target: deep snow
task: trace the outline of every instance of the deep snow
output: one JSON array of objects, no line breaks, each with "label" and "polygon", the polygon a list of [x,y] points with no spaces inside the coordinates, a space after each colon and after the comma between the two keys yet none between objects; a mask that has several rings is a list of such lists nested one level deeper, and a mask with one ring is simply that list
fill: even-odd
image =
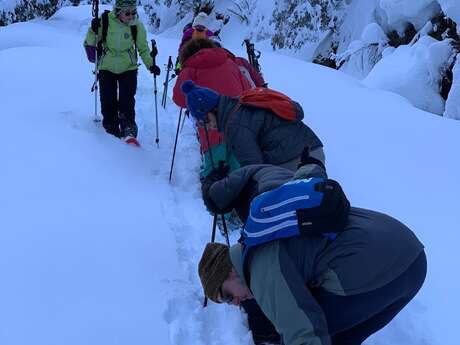
[{"label": "deep snow", "polygon": [[[197,263],[204,245],[210,238],[211,219],[201,201],[198,176],[200,157],[192,123],[188,119],[180,138],[172,184],[168,183],[169,168],[179,109],[169,100],[166,110],[160,109],[160,149],[156,148],[152,78],[144,67],[140,67],[136,109],[142,149],[133,148],[107,135],[92,122],[93,97],[89,90],[93,80],[92,67],[85,59],[82,43],[90,18],[90,7],[63,8],[49,21],[36,20],[0,28],[0,85],[3,137],[0,154],[3,163],[0,172],[0,276],[0,345],[98,344],[172,344],[177,345],[226,344],[252,344],[243,315],[234,307],[212,305],[202,310],[202,293],[197,275]],[[264,50],[260,63],[270,86],[286,93],[304,105],[306,121],[320,136],[325,145],[329,175],[341,181],[353,205],[390,213],[413,229],[426,246],[429,263],[429,276],[419,295],[390,325],[367,341],[368,345],[392,344],[399,345],[455,345],[459,342],[454,334],[459,307],[457,270],[460,215],[458,205],[460,166],[457,158],[460,145],[460,123],[417,110],[403,98],[392,93],[370,88],[343,73]],[[180,39],[170,34],[158,37],[159,63],[165,64],[169,55],[175,56]],[[229,39],[229,48],[242,55],[240,43]]]}]

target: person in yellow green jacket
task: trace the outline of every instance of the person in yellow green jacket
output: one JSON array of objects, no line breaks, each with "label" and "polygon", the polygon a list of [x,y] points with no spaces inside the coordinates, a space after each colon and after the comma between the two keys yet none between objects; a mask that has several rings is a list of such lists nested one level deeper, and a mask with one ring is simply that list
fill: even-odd
[{"label": "person in yellow green jacket", "polygon": [[[142,22],[138,19],[137,12],[136,0],[116,0],[113,10],[92,21],[84,43],[88,59],[93,62],[99,49],[98,63],[101,110],[103,117],[103,126],[107,132],[120,138],[137,137],[137,126],[135,120],[135,95],[137,86],[138,52],[147,69],[155,75],[160,75],[160,68],[156,66],[150,52],[146,36],[146,30]],[[104,24],[104,16],[107,16],[105,21],[108,25]],[[104,26],[106,26],[106,30],[104,35]]]}]

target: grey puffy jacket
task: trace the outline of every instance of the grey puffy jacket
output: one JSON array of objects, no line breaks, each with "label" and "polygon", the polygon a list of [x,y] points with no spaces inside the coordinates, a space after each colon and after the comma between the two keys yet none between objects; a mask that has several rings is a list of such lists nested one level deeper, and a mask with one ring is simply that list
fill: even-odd
[{"label": "grey puffy jacket", "polygon": [[303,111],[299,104],[294,102],[298,115],[298,121],[289,121],[282,119],[269,110],[242,105],[237,111],[233,111],[239,99],[225,96],[220,96],[217,119],[219,131],[224,133],[224,140],[228,147],[234,154],[241,166],[253,164],[268,164],[279,165],[300,157],[304,148],[308,146],[311,151],[323,146],[321,141],[309,127],[302,122],[303,116]]}]

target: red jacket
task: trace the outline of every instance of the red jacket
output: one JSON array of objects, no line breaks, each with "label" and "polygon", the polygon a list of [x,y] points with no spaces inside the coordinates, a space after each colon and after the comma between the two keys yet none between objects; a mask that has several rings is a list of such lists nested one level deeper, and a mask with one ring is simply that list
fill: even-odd
[{"label": "red jacket", "polygon": [[173,92],[173,100],[179,107],[186,108],[186,102],[185,97],[181,90],[182,83],[187,80],[191,80],[196,84],[202,87],[206,87],[212,89],[218,93],[227,96],[235,97],[240,95],[243,91],[251,88],[251,84],[247,80],[242,74],[238,66],[235,62],[233,57],[225,49],[219,48],[207,48],[201,50],[186,60],[180,73],[176,81]]}]

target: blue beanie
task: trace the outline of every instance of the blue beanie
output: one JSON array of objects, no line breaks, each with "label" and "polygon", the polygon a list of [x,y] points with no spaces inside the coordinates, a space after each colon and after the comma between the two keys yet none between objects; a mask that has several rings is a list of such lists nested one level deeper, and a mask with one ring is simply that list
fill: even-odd
[{"label": "blue beanie", "polygon": [[187,109],[191,112],[192,116],[198,120],[204,120],[208,112],[215,108],[218,104],[220,95],[211,89],[197,86],[190,80],[188,80],[183,83],[181,87],[182,91],[185,95],[187,100]]}]

